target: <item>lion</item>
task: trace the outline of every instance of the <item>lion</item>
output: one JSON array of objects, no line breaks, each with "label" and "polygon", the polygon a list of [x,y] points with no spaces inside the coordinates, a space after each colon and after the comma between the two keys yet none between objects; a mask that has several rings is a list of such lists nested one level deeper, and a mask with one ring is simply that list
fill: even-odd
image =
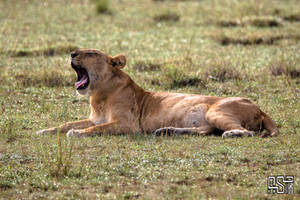
[{"label": "lion", "polygon": [[222,131],[222,138],[233,137],[252,136],[258,131],[263,130],[263,136],[275,136],[280,132],[273,120],[256,105],[249,100],[241,97],[227,97],[205,96],[197,94],[188,94],[164,92],[155,92],[147,91],[137,85],[126,73],[121,70],[126,64],[126,57],[121,54],[113,57],[95,49],[78,49],[71,53],[71,66],[77,74],[77,81],[75,85],[78,94],[89,96],[91,111],[89,118],[80,121],[68,122],[58,127],[38,131],[39,134],[52,134],[59,133],[71,136],[83,137],[107,134],[128,134],[137,132],[152,133],[156,135],[174,135],[191,134],[204,135],[211,134],[217,131]]}]

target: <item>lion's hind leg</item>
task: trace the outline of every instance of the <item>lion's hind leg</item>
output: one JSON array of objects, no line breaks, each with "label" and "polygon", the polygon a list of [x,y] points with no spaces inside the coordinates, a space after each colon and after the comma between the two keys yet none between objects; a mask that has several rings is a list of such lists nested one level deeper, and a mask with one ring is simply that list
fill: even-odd
[{"label": "lion's hind leg", "polygon": [[252,130],[259,130],[262,124],[262,113],[258,107],[247,100],[243,99],[232,99],[234,100],[229,99],[228,101],[222,102],[208,110],[206,114],[206,120],[214,127],[223,131],[222,138],[233,137],[247,137],[252,136],[256,133]]},{"label": "lion's hind leg", "polygon": [[229,137],[243,137],[248,136],[246,137],[252,136],[256,133],[255,132],[245,129],[242,125],[239,119],[236,118],[227,114],[215,112],[211,112],[213,113],[208,113],[206,118],[208,122],[218,129],[222,130],[225,132],[221,135],[223,139]]}]

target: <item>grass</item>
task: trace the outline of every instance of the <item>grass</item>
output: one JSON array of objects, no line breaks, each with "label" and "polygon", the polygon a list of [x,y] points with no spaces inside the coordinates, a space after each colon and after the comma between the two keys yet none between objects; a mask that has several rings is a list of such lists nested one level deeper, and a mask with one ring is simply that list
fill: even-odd
[{"label": "grass", "polygon": [[[278,1],[275,5],[272,0],[258,1],[235,1],[231,0],[217,1],[206,0],[198,1],[153,1],[143,0],[121,1],[109,0],[109,9],[113,9],[114,15],[100,15],[95,9],[95,3],[87,0],[61,1],[0,1],[0,112],[0,199],[39,199],[44,198],[59,199],[149,199],[255,199],[300,198],[300,133],[299,78],[300,62],[299,53],[300,45],[299,40],[300,24],[297,17],[300,6],[297,0]],[[281,134],[275,138],[243,138],[224,140],[215,136],[202,137],[196,136],[156,137],[140,133],[120,136],[105,136],[89,138],[67,138],[63,136],[39,136],[34,134],[38,130],[58,125],[64,122],[83,119],[89,116],[89,104],[87,98],[79,98],[73,86],[76,76],[69,64],[69,52],[78,47],[96,48],[112,55],[123,53],[127,56],[128,65],[124,70],[133,78],[136,83],[148,90],[194,93],[206,95],[247,97],[258,105],[273,118],[280,128]],[[268,175],[295,175],[294,195],[273,195],[267,194],[266,180]],[[174,23],[154,23],[154,17],[167,11],[181,17]],[[267,19],[280,20],[280,26],[256,25],[252,19],[261,19],[264,25]],[[248,22],[243,25],[221,26],[217,23],[222,20],[235,23],[239,18]]]}]

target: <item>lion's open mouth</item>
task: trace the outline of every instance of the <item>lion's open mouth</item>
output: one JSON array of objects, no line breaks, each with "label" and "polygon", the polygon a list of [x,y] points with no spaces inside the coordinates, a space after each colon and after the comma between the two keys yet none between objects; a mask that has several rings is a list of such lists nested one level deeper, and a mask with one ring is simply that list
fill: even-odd
[{"label": "lion's open mouth", "polygon": [[77,82],[75,84],[76,89],[78,90],[82,90],[87,88],[89,84],[89,78],[88,73],[86,69],[80,66],[77,66],[72,63],[71,64],[73,69],[76,71],[77,75]]}]

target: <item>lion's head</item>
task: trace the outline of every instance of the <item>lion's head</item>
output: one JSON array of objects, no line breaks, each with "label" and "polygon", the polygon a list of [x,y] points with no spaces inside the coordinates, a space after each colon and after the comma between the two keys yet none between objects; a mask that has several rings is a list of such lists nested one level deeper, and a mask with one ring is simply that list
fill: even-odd
[{"label": "lion's head", "polygon": [[71,53],[71,64],[72,68],[76,71],[77,75],[77,81],[75,84],[78,93],[82,95],[92,95],[93,91],[104,89],[108,84],[110,85],[109,81],[114,77],[118,70],[124,67],[126,63],[126,57],[123,55],[119,55],[112,57],[103,53],[100,51],[92,49],[78,49]]}]

